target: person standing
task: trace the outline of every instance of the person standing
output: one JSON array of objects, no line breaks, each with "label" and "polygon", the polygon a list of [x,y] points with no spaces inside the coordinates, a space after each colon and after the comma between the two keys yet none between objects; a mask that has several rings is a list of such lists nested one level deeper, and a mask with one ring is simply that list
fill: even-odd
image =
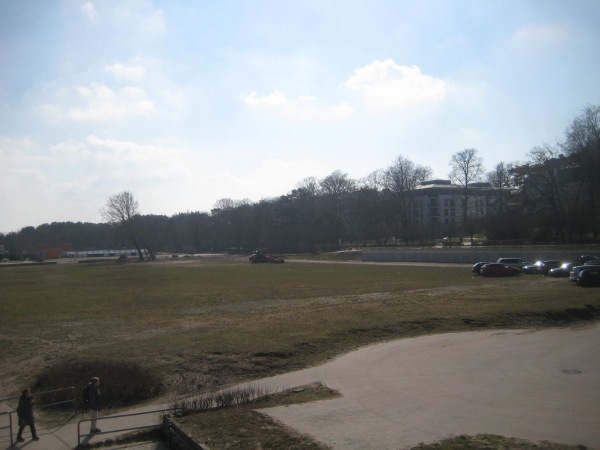
[{"label": "person standing", "polygon": [[102,431],[97,427],[97,420],[99,411],[101,408],[101,392],[99,388],[100,381],[98,377],[93,377],[89,383],[85,386],[84,391],[84,399],[86,407],[86,411],[89,411],[91,422],[90,433],[97,433]]},{"label": "person standing", "polygon": [[19,428],[17,436],[17,442],[23,442],[24,440],[22,436],[24,428],[29,425],[32,436],[32,440],[39,440],[36,431],[33,411],[34,401],[30,389],[24,389],[20,397],[17,409],[18,420]]}]

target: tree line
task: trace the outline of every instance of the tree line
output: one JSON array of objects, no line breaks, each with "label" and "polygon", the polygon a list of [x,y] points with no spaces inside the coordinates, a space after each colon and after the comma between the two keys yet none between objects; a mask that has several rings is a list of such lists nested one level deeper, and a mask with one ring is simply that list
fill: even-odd
[{"label": "tree line", "polygon": [[[62,222],[25,227],[19,231],[0,235],[0,241],[13,257],[36,248],[39,243],[72,243],[75,250],[135,247],[139,256],[153,259],[157,252],[189,253],[210,252],[248,252],[258,248],[279,252],[311,252],[336,249],[349,245],[378,245],[428,243],[441,237],[436,230],[415,222],[412,217],[412,204],[417,186],[432,177],[431,167],[418,165],[401,155],[388,167],[376,171],[361,179],[353,179],[339,169],[322,179],[311,177],[301,180],[290,193],[256,202],[226,198],[217,201],[210,212],[185,212],[170,216],[142,214],[132,192],[125,191],[111,196],[101,211],[104,223]],[[465,208],[456,235],[480,234],[490,241],[515,242],[597,242],[600,226],[600,106],[590,105],[566,128],[564,141],[552,145],[544,144],[530,149],[525,161],[501,162],[487,172],[477,149],[466,149],[453,155],[449,163],[451,181],[460,187],[466,205],[474,184],[486,181],[498,192],[499,208],[491,215],[478,217]]]}]

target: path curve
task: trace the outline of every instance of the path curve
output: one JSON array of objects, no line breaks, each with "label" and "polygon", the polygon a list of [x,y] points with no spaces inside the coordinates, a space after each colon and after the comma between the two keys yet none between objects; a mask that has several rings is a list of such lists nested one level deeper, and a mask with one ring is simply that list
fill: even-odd
[{"label": "path curve", "polygon": [[341,393],[341,398],[304,404],[261,410],[300,432],[314,436],[317,440],[339,450],[396,449],[409,448],[421,442],[432,442],[455,435],[488,433],[537,441],[542,440],[568,444],[580,444],[600,449],[600,323],[591,326],[538,330],[503,330],[444,334],[405,339],[370,346],[349,353],[321,366],[259,380],[258,384],[273,389],[283,389],[319,381]]}]

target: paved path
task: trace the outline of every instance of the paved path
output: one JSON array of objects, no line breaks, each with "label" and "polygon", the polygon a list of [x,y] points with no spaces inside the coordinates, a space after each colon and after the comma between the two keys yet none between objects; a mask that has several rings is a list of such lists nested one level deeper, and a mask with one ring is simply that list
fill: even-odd
[{"label": "paved path", "polygon": [[320,381],[341,393],[342,398],[301,405],[274,408],[264,411],[289,426],[337,449],[344,450],[378,450],[408,448],[422,442],[432,442],[454,435],[488,433],[534,440],[548,440],[558,443],[581,444],[600,449],[600,323],[594,326],[536,331],[490,331],[444,334],[394,341],[357,350],[319,367],[262,380],[265,386],[286,388],[314,381]]},{"label": "paved path", "polygon": [[[32,441],[28,426],[24,433],[25,442],[16,443],[11,447],[7,429],[0,432],[0,449],[47,450],[71,450],[76,448],[78,444],[78,422],[83,419],[88,419],[86,415],[81,414],[65,423],[46,427],[42,424],[35,423],[40,441]],[[108,418],[98,420],[98,426],[105,430],[123,429],[156,424],[160,419],[159,415],[153,414],[145,414],[112,419]],[[81,444],[98,442],[110,438],[115,438],[126,432],[91,434],[85,434],[89,429],[89,422],[83,422],[81,426],[82,435]],[[147,443],[143,444],[116,445],[111,448],[117,449],[140,450],[167,450],[166,445],[159,443]],[[164,405],[148,405],[127,412],[130,413],[139,413],[156,410],[164,407]],[[4,419],[0,422],[0,426],[4,426],[6,421]]]},{"label": "paved path", "polygon": [[[600,449],[600,323],[592,326],[534,331],[489,331],[444,334],[399,340],[367,347],[347,354],[321,366],[261,380],[255,383],[273,389],[283,389],[319,381],[341,393],[342,398],[262,410],[289,426],[339,450],[379,450],[408,448],[422,442],[433,442],[452,435],[485,433],[570,444],[581,444]],[[29,450],[63,450],[76,448],[78,418],[60,427],[40,431],[41,441],[27,441],[14,447]],[[132,416],[117,425],[99,422],[99,426],[106,429],[122,428],[148,422],[148,416]],[[0,442],[0,450],[11,448],[4,437]],[[134,447],[138,450],[154,450],[160,448],[155,446]],[[133,412],[155,409],[155,405],[137,409]],[[91,438],[92,442],[111,435],[99,435]]]}]

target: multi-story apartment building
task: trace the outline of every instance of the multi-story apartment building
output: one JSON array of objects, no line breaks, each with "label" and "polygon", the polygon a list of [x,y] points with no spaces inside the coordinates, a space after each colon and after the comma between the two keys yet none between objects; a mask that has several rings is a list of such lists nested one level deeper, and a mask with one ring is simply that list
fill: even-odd
[{"label": "multi-story apartment building", "polygon": [[479,219],[498,212],[502,203],[499,195],[508,195],[508,191],[501,192],[489,183],[472,183],[465,196],[465,189],[461,186],[453,185],[450,180],[431,180],[423,182],[412,192],[412,223],[426,225],[439,225],[446,228],[456,225],[462,225],[465,217]]}]

